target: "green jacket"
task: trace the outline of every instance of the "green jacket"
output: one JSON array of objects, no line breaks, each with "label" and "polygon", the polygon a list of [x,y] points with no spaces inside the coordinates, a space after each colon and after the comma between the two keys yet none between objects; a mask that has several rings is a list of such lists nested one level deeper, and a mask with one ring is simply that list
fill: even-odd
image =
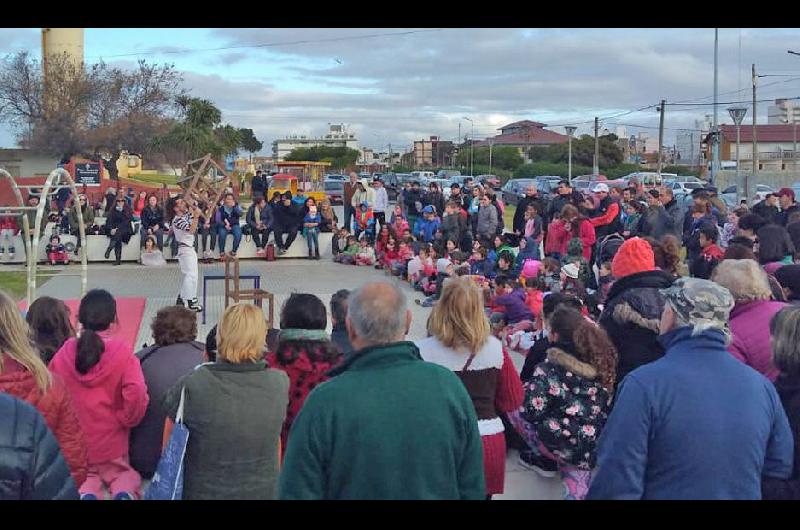
[{"label": "green jacket", "polygon": [[355,256],[359,251],[360,247],[357,243],[346,248],[342,253],[345,255]]},{"label": "green jacket", "polygon": [[[82,216],[86,231],[94,224],[94,211],[92,207],[87,204],[82,210]],[[77,233],[79,230],[79,222],[76,208],[74,206],[69,210],[68,219],[71,232]]]},{"label": "green jacket", "polygon": [[185,458],[183,499],[192,500],[268,500],[276,498],[279,467],[279,440],[288,405],[289,379],[285,372],[268,369],[265,362],[235,364],[220,361],[201,365],[178,381],[167,393],[162,404],[164,412],[174,420],[180,400],[181,390],[185,385],[184,423],[190,432]]},{"label": "green jacket", "polygon": [[279,498],[287,499],[485,499],[485,492],[482,445],[473,404],[461,380],[451,370],[422,360],[415,344],[410,341],[359,350],[328,374],[335,376],[312,391],[292,426],[280,479]]}]

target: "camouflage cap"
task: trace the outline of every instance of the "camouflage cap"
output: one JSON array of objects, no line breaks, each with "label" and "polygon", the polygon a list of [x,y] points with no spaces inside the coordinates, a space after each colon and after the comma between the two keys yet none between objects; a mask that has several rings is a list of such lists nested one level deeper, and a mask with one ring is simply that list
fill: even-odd
[{"label": "camouflage cap", "polygon": [[676,280],[669,288],[659,290],[677,314],[685,321],[697,327],[727,331],[730,312],[734,305],[734,299],[729,290],[711,281],[697,278],[682,277]]}]

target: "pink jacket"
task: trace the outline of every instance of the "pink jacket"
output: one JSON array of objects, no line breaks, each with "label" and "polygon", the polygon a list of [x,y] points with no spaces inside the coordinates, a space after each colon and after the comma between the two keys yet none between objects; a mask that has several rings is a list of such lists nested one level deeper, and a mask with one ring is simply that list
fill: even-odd
[{"label": "pink jacket", "polygon": [[729,323],[733,339],[728,349],[733,356],[762,374],[774,382],[779,372],[772,363],[772,352],[770,342],[769,322],[774,314],[788,305],[786,303],[768,300],[745,303],[737,303],[731,312]]},{"label": "pink jacket", "polygon": [[89,464],[99,464],[127,455],[130,430],[140,422],[145,413],[149,399],[140,362],[133,354],[131,347],[121,340],[105,333],[100,333],[106,347],[98,363],[86,374],[80,374],[75,367],[77,339],[70,337],[55,355],[49,366],[52,372],[62,377],[72,397],[77,416],[86,438]]}]

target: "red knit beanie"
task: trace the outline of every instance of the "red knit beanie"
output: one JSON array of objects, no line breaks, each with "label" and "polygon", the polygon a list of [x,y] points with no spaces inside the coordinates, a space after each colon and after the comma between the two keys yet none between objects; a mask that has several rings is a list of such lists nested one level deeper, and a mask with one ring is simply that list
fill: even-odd
[{"label": "red knit beanie", "polygon": [[643,239],[638,237],[634,237],[624,242],[620,247],[613,259],[611,267],[612,275],[617,279],[634,274],[642,272],[655,270],[654,255],[651,245]]}]

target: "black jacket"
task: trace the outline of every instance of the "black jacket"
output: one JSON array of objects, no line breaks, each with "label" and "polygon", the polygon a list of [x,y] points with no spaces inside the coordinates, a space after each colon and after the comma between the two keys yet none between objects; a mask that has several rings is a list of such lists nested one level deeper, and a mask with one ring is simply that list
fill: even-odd
[{"label": "black jacket", "polygon": [[671,219],[671,226],[668,233],[677,237],[679,241],[682,239],[683,231],[683,218],[680,207],[674,197],[670,202],[663,206]]},{"label": "black jacket", "polygon": [[204,344],[194,341],[187,343],[179,343],[166,346],[150,346],[136,353],[140,361],[150,399],[144,416],[139,425],[131,430],[129,445],[130,465],[147,480],[153,476],[161,454],[163,433],[166,414],[161,407],[161,403],[168,390],[183,376],[190,372],[198,365],[204,362]]},{"label": "black jacket", "polygon": [[571,204],[578,209],[583,201],[583,195],[575,189],[569,195],[555,195],[551,201],[547,211],[545,222],[549,223],[555,217],[559,215],[564,206]]},{"label": "black jacket", "polygon": [[246,215],[246,223],[255,230],[259,221],[264,224],[266,228],[270,228],[273,222],[272,208],[267,202],[260,211],[260,215],[258,221],[255,217],[256,204],[254,202],[248,209]]},{"label": "black jacket", "polygon": [[413,188],[407,192],[405,203],[408,211],[408,215],[416,216],[418,217],[422,215],[422,209],[425,204],[425,197],[422,190],[414,190]]},{"label": "black jacket", "polygon": [[666,272],[657,270],[638,273],[618,279],[609,290],[608,301],[599,319],[600,326],[608,333],[618,352],[617,381],[621,381],[627,373],[640,366],[656,360],[664,355],[664,351],[658,340],[660,319],[664,310],[665,300],[658,290],[669,287],[674,279]]},{"label": "black jacket", "polygon": [[800,377],[794,376],[786,376],[782,374],[775,380],[775,386],[789,421],[794,439],[794,466],[790,479],[784,480],[769,478],[764,478],[762,482],[762,495],[764,500],[800,500]]},{"label": "black jacket", "polygon": [[351,343],[344,323],[333,326],[331,333],[331,340],[338,348],[341,353],[345,355],[349,355],[354,351]]},{"label": "black jacket", "polygon": [[264,196],[268,188],[268,183],[267,176],[263,175],[259,176],[253,176],[251,183],[251,195],[254,200],[258,194]]},{"label": "black jacket", "polygon": [[516,233],[517,232],[524,233],[526,222],[524,216],[528,205],[532,204],[536,206],[537,212],[543,219],[545,215],[545,201],[540,198],[538,194],[532,197],[527,196],[527,195],[519,200],[514,214],[512,231]]},{"label": "black jacket", "polygon": [[542,336],[540,333],[533,345],[529,350],[528,354],[525,359],[523,367],[520,374],[520,378],[523,383],[529,381],[532,377],[536,366],[540,363],[545,361],[547,355],[547,351],[551,346],[551,344],[547,338]]},{"label": "black jacket", "polygon": [[428,192],[425,197],[424,202],[427,205],[433,205],[436,209],[436,215],[440,217],[443,215],[445,203],[443,194],[440,192]]},{"label": "black jacket", "polygon": [[800,211],[800,204],[794,203],[788,208],[778,213],[775,217],[774,222],[783,226],[787,226],[789,217],[792,213]]},{"label": "black jacket", "polygon": [[769,223],[775,223],[777,218],[779,214],[779,209],[775,206],[771,206],[766,203],[767,202],[763,200],[758,203],[754,205],[752,209],[752,213],[756,214],[763,218]]},{"label": "black jacket", "polygon": [[294,227],[299,227],[302,223],[302,212],[300,207],[293,202],[289,206],[285,206],[282,202],[273,208],[273,220],[274,226],[279,227],[284,230]]},{"label": "black jacket", "polygon": [[76,485],[64,460],[58,443],[41,415],[32,405],[6,394],[0,393],[0,500],[77,500],[79,497]]},{"label": "black jacket", "polygon": [[112,208],[108,215],[105,225],[106,235],[110,235],[110,230],[116,228],[121,233],[123,241],[126,243],[129,241],[132,234],[132,227],[131,223],[132,217],[132,213],[129,207],[124,207],[122,211],[115,210],[117,208]]},{"label": "black jacket", "polygon": [[142,228],[148,229],[156,224],[163,229],[164,225],[164,217],[162,209],[158,207],[154,209],[147,205],[142,211],[141,218]]},{"label": "black jacket", "polygon": [[445,215],[442,219],[440,227],[442,231],[444,241],[451,240],[460,245],[463,236],[466,230],[466,222],[464,218],[459,212],[452,215]]},{"label": "black jacket", "polygon": [[665,235],[670,234],[674,234],[674,220],[668,213],[664,207],[660,206],[654,207],[650,206],[645,213],[641,216],[637,229],[639,236],[649,236],[659,240]]}]

